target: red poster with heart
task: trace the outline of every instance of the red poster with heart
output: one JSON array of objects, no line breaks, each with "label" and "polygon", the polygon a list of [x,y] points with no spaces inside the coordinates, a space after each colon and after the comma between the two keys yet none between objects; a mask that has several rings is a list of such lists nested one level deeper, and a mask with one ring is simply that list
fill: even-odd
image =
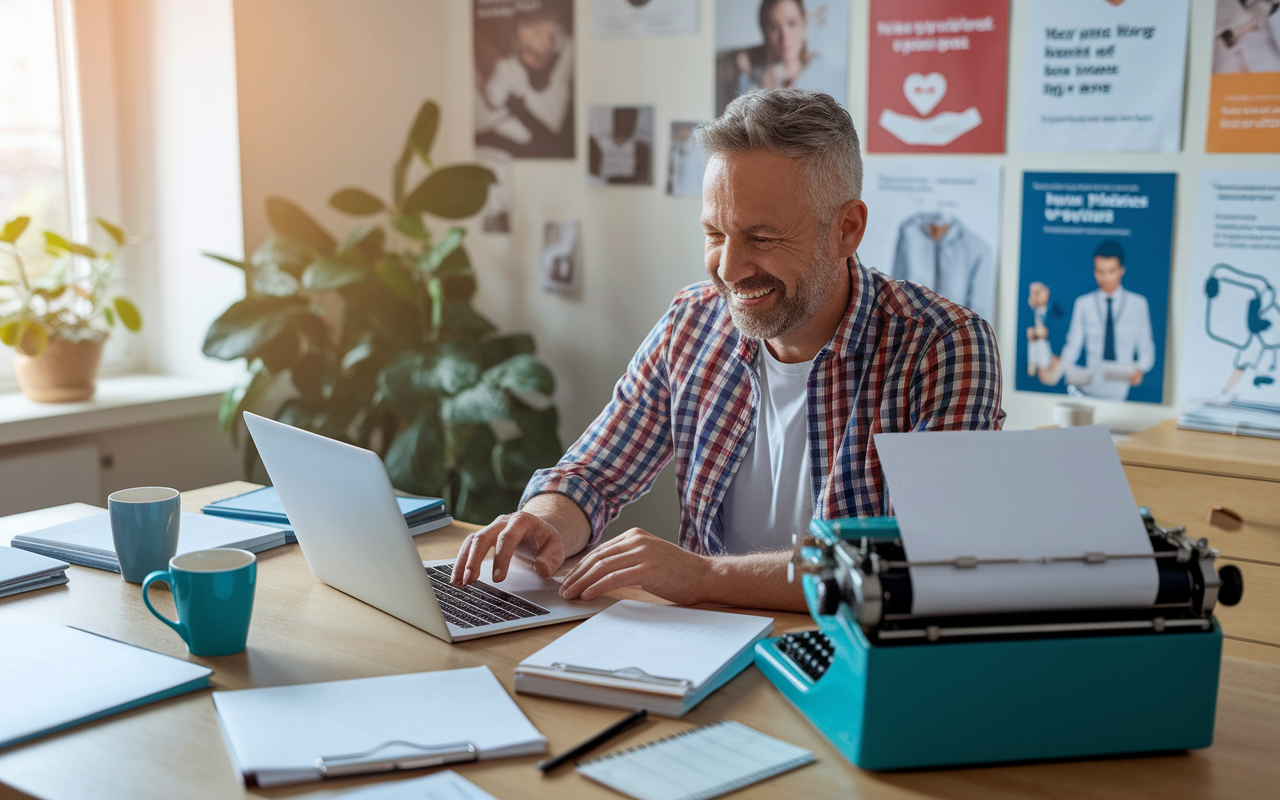
[{"label": "red poster with heart", "polygon": [[895,153],[907,152],[1004,153],[1009,0],[870,0],[868,123],[865,137],[868,152]]}]

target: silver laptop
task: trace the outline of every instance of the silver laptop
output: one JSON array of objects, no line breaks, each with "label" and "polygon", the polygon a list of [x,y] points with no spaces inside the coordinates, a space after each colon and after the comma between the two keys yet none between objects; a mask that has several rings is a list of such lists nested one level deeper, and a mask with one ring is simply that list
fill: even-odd
[{"label": "silver laptop", "polygon": [[480,580],[462,589],[449,583],[454,559],[421,562],[383,464],[375,453],[245,412],[246,423],[311,570],[316,579],[446,641],[456,642],[504,632],[588,617],[610,606],[614,600],[566,601],[559,597],[559,581],[542,579],[522,557],[513,558],[506,579],[496,586],[492,580],[492,559],[484,562]]}]

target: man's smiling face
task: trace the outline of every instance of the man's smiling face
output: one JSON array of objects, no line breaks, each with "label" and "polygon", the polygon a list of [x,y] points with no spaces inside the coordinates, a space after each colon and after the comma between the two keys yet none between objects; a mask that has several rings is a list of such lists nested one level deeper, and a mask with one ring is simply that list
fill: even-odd
[{"label": "man's smiling face", "polygon": [[835,268],[829,226],[822,209],[814,209],[804,182],[803,166],[796,160],[780,157],[766,150],[753,150],[731,155],[715,155],[709,161],[703,183],[703,208],[701,220],[705,236],[705,258],[708,274],[727,303],[734,323],[746,337],[773,340],[799,328],[848,281],[844,270]]}]

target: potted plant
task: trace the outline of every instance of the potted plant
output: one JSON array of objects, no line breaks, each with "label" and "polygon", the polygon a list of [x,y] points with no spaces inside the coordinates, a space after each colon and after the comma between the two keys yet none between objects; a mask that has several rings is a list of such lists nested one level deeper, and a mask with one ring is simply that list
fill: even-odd
[{"label": "potted plant", "polygon": [[70,402],[87,400],[93,397],[103,344],[117,320],[132,332],[141,328],[141,315],[133,302],[112,292],[111,278],[118,263],[118,252],[126,243],[124,230],[100,218],[93,218],[98,228],[108,236],[116,249],[99,250],[70,240],[54,232],[43,230],[44,250],[57,260],[38,277],[31,276],[17,242],[29,226],[29,218],[21,215],[7,222],[0,233],[0,251],[8,257],[15,277],[0,279],[0,341],[15,349],[15,372],[21,390],[36,402]]},{"label": "potted plant", "polygon": [[[479,164],[435,166],[429,157],[439,120],[439,107],[429,100],[421,107],[394,167],[390,197],[384,198],[359,188],[344,188],[330,197],[331,206],[352,216],[378,219],[357,226],[340,242],[297,205],[282,198],[268,198],[266,208],[273,234],[245,260],[209,255],[244,272],[246,295],[212,324],[203,347],[206,355],[224,360],[247,359],[248,379],[225,395],[219,418],[236,442],[242,413],[246,409],[379,452],[397,489],[445,498],[455,518],[483,523],[516,507],[520,492],[534,470],[554,463],[561,453],[551,371],[533,358],[534,342],[528,334],[503,334],[471,306],[477,279],[463,245],[465,229],[454,226],[437,236],[428,225],[428,217],[460,220],[480,212],[495,176]],[[258,458],[250,440],[245,445],[246,474],[254,475]],[[426,174],[410,189],[411,167]]]}]

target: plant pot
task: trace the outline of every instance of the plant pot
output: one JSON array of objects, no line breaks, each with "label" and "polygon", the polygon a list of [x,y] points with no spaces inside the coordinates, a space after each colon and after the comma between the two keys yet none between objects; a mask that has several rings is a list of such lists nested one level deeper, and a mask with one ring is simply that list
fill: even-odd
[{"label": "plant pot", "polygon": [[15,369],[17,381],[24,394],[33,401],[51,403],[86,401],[93,397],[96,387],[96,378],[106,337],[86,339],[74,342],[55,336],[50,338],[44,351],[39,357],[31,357],[15,351]]}]

